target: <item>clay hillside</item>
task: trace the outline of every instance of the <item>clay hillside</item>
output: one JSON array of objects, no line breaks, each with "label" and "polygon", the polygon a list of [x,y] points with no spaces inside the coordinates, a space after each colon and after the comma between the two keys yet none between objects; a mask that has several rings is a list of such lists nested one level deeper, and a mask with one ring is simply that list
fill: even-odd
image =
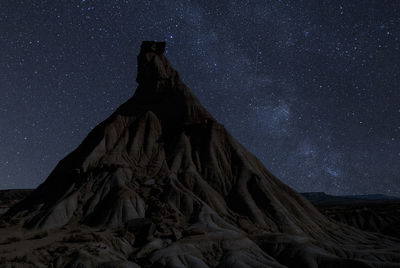
[{"label": "clay hillside", "polygon": [[274,177],[259,160],[235,140],[205,109],[185,85],[164,55],[165,43],[143,42],[138,59],[137,89],[133,97],[119,107],[112,115],[93,130],[77,149],[62,160],[44,182],[26,198],[9,209],[1,218],[0,240],[0,263],[6,267],[226,267],[232,268],[253,267],[400,267],[400,240],[379,234],[366,232],[330,221],[303,197]]}]

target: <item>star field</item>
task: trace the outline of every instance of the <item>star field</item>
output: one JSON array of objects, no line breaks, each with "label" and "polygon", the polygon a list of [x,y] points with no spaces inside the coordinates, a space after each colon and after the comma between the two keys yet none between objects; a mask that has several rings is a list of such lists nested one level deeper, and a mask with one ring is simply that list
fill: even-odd
[{"label": "star field", "polygon": [[277,1],[91,1],[48,1],[0,0],[0,189],[37,187],[64,156],[78,146],[91,129],[107,117],[121,104],[134,94],[136,86],[136,58],[142,40],[166,40],[167,46],[166,55],[188,86],[198,97],[204,106],[247,148],[263,161],[268,169],[284,182],[299,191],[323,191],[333,194],[354,194],[379,193],[400,196],[400,4],[396,1]]}]

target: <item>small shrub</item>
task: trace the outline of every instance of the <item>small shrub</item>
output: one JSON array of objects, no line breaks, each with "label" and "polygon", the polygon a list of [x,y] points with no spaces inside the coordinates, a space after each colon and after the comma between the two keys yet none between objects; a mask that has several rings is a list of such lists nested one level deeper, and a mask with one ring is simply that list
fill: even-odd
[{"label": "small shrub", "polygon": [[2,244],[7,244],[21,241],[21,238],[16,236],[12,236],[10,237],[9,237],[6,239],[5,240]]},{"label": "small shrub", "polygon": [[128,231],[126,228],[122,227],[121,227],[119,228],[115,231],[115,233],[116,235],[121,238],[125,237]]},{"label": "small shrub", "polygon": [[25,263],[25,265],[28,261],[27,256],[25,255],[23,256],[18,256],[12,259],[11,262],[21,263]]},{"label": "small shrub", "polygon": [[77,243],[89,242],[93,240],[93,237],[89,234],[73,234],[63,238],[63,240],[64,242]]},{"label": "small shrub", "polygon": [[0,220],[0,228],[5,228],[9,226],[9,224],[4,220]]},{"label": "small shrub", "polygon": [[31,239],[41,239],[48,236],[48,232],[44,231],[39,233],[38,233],[34,235]]}]

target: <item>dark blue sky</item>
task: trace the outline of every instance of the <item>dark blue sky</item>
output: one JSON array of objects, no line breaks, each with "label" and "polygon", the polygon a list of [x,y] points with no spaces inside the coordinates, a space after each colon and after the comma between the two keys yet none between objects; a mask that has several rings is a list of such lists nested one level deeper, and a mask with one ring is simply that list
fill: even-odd
[{"label": "dark blue sky", "polygon": [[400,67],[400,5],[398,1],[374,1],[364,0],[342,1],[196,1],[40,1],[0,0],[0,188],[34,188],[44,180],[59,160],[78,145],[93,127],[106,118],[135,92],[136,60],[141,40],[167,40],[167,57],[180,73],[184,81],[199,98],[204,106],[242,143],[262,160],[268,168],[284,182],[299,191],[323,191],[334,194],[380,193],[400,195]]}]

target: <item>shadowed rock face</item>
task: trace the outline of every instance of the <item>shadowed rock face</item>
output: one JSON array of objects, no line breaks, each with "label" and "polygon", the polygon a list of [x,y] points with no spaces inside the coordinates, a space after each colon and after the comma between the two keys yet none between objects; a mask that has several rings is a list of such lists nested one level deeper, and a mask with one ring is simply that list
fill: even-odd
[{"label": "shadowed rock face", "polygon": [[[46,230],[51,233],[57,230],[71,230],[79,226],[86,230],[80,239],[85,241],[86,249],[100,242],[110,248],[102,254],[85,251],[69,244],[58,242],[66,248],[55,266],[83,264],[89,267],[105,264],[104,255],[110,260],[126,260],[128,267],[134,263],[143,267],[334,267],[342,266],[361,267],[399,267],[400,257],[399,241],[376,234],[365,233],[330,221],[319,213],[307,200],[274,177],[255,156],[250,153],[231,136],[205,109],[185,85],[164,55],[165,43],[157,42],[143,42],[139,56],[137,81],[139,85],[133,97],[118,108],[116,112],[94,129],[78,148],[61,161],[47,179],[27,198],[10,209],[2,218],[6,221],[18,221],[31,232]],[[39,255],[53,247],[36,249]],[[44,257],[39,261],[48,260],[54,263],[53,259]],[[92,230],[103,230],[92,236]],[[111,263],[115,268],[124,266]]]},{"label": "shadowed rock face", "polygon": [[14,189],[10,190],[0,190],[0,216],[7,211],[10,207],[28,196],[32,191],[31,189]]}]

